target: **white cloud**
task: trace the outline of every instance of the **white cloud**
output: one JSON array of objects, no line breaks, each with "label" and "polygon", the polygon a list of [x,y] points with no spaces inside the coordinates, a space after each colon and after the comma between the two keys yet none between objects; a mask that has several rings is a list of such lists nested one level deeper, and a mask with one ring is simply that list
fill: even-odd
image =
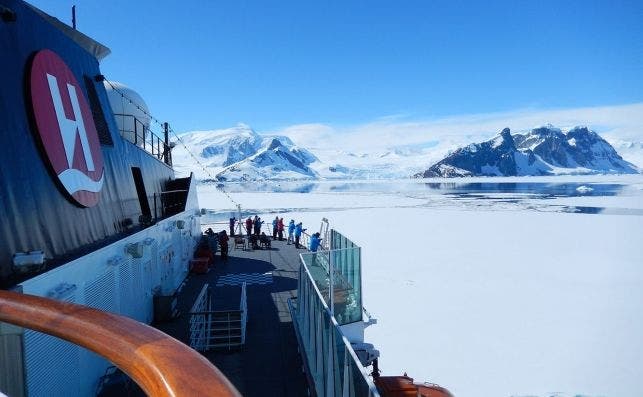
[{"label": "white cloud", "polygon": [[297,144],[314,149],[339,148],[355,151],[386,149],[395,146],[420,145],[427,142],[438,141],[435,151],[442,151],[464,143],[475,142],[488,139],[501,131],[505,126],[516,132],[526,130],[549,123],[564,129],[579,125],[586,125],[609,140],[643,141],[643,102],[625,105],[577,108],[567,109],[522,109],[514,111],[465,115],[423,120],[410,120],[403,115],[387,116],[368,123],[349,126],[335,126],[324,124],[309,124],[293,125],[271,133],[285,135],[291,138]]}]

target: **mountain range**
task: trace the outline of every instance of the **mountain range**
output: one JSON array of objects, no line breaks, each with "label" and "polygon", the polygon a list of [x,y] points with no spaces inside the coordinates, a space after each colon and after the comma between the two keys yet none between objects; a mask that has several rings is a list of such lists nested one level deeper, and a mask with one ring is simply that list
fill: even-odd
[{"label": "mountain range", "polygon": [[[342,149],[338,140],[337,147],[324,147],[306,148],[296,145],[291,138],[281,135],[259,134],[244,123],[231,128],[211,131],[198,131],[182,134],[173,151],[174,166],[179,175],[188,175],[192,170],[199,180],[239,181],[396,178],[438,176],[443,177],[489,175],[540,175],[608,173],[630,173],[639,172],[636,167],[621,158],[611,145],[594,132],[585,127],[577,127],[565,132],[552,126],[540,127],[525,133],[513,134],[507,128],[491,140],[476,144],[463,145],[447,154],[443,144],[437,149],[438,141],[422,146],[400,145],[377,150],[369,150],[367,141],[362,151],[356,152]],[[621,145],[625,150],[636,151],[622,141]],[[195,164],[194,157],[199,161],[202,170]]]},{"label": "mountain range", "polygon": [[[381,151],[347,151],[340,148],[321,148],[309,149],[298,146],[289,137],[281,135],[259,134],[245,124],[239,124],[234,127],[220,130],[188,132],[180,135],[182,141],[176,142],[172,154],[174,167],[179,175],[188,175],[193,171],[199,180],[214,179],[224,181],[293,180],[394,178],[407,177],[411,175],[435,158],[434,154],[428,158],[423,150],[406,146],[394,147]],[[202,167],[195,165],[194,156]]]},{"label": "mountain range", "polygon": [[533,129],[525,134],[511,134],[510,129],[506,128],[497,136],[487,141],[459,148],[423,172],[413,175],[417,177],[506,176],[581,174],[630,174],[639,172],[636,166],[624,160],[608,142],[586,127],[575,127],[566,132],[549,125]]},{"label": "mountain range", "polygon": [[173,152],[173,159],[175,167],[180,174],[186,174],[194,168],[194,161],[190,161],[188,150],[195,155],[204,168],[204,172],[198,172],[197,176],[201,179],[233,180],[238,181],[277,179],[285,180],[298,179],[317,179],[320,175],[309,166],[318,161],[315,155],[303,148],[298,147],[287,136],[260,135],[245,124],[240,124],[235,127],[217,131],[202,131],[185,134],[181,136],[181,144],[177,145]]}]

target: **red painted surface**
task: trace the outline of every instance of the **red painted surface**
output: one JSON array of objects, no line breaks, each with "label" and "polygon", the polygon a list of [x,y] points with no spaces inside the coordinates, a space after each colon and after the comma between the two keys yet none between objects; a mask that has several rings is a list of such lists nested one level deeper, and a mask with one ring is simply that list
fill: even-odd
[{"label": "red painted surface", "polygon": [[[30,91],[32,107],[39,137],[45,152],[46,158],[55,174],[59,176],[63,172],[70,169],[78,170],[92,181],[97,182],[103,177],[104,167],[100,144],[91,111],[87,102],[84,91],[67,65],[57,54],[50,50],[45,49],[40,51],[35,55],[31,64],[30,77]],[[67,160],[61,129],[55,109],[53,96],[48,81],[48,74],[56,78],[58,88],[64,111],[64,116],[70,121],[78,121],[72,107],[68,86],[74,87],[94,166],[94,171],[89,171],[87,163],[87,159],[83,152],[78,129],[76,130],[74,154],[71,167]],[[77,204],[86,207],[92,207],[98,203],[100,191],[94,192],[82,189],[83,184],[82,179],[79,183],[81,189],[73,189],[61,181],[60,183]]]}]

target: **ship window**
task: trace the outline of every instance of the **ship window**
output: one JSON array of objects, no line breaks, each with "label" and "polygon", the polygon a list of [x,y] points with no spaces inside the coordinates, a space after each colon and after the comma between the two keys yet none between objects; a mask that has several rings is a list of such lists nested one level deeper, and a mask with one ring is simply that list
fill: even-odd
[{"label": "ship window", "polygon": [[85,85],[86,85],[89,102],[93,118],[96,128],[99,140],[102,145],[106,145],[113,146],[113,141],[105,117],[102,107],[99,100],[94,81],[87,76],[84,76]]}]

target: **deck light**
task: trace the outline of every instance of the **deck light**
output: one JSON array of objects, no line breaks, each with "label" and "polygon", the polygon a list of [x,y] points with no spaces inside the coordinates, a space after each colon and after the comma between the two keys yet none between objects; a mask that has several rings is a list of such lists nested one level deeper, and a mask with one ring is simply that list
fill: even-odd
[{"label": "deck light", "polygon": [[1,19],[5,22],[15,22],[17,17],[16,18],[16,13],[11,9],[7,7],[0,5],[0,15]]},{"label": "deck light", "polygon": [[110,266],[118,266],[123,261],[123,257],[119,255],[115,255],[117,256],[114,256],[109,259],[108,258],[107,265]]},{"label": "deck light", "polygon": [[48,291],[47,296],[50,298],[59,300],[68,295],[77,289],[76,284],[71,284],[64,282],[58,285],[54,288]]},{"label": "deck light", "polygon": [[45,257],[43,251],[29,251],[31,252],[17,253],[13,254],[13,268],[15,272],[22,273],[28,273],[38,271],[45,267],[44,266]]},{"label": "deck light", "polygon": [[126,245],[126,253],[130,255],[134,258],[141,258],[143,255],[143,246],[141,243],[137,242],[138,243],[131,243]]}]

